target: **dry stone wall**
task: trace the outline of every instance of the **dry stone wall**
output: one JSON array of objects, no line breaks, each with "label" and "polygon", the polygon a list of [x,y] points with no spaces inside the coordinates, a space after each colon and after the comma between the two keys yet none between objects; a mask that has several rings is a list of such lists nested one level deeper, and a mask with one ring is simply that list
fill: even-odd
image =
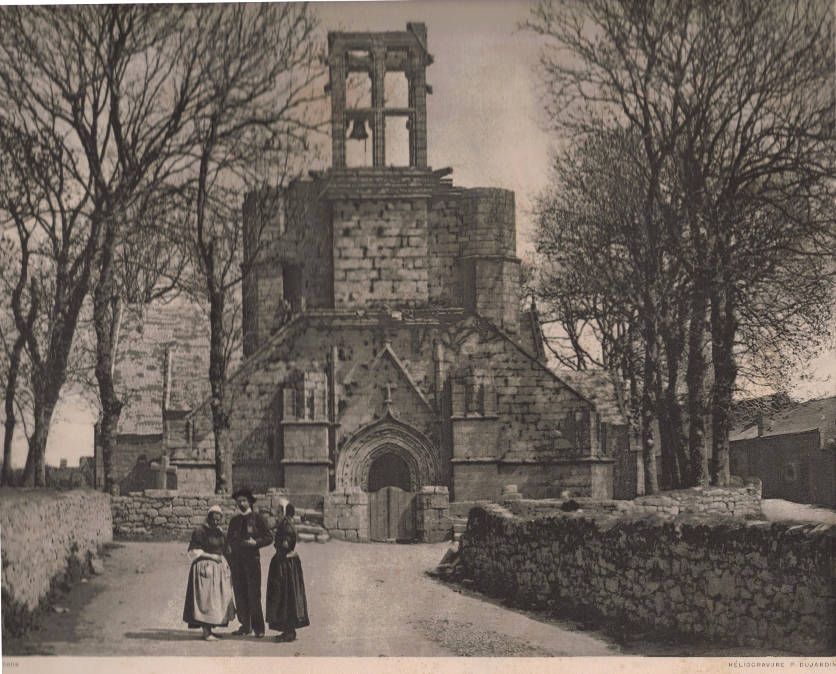
[{"label": "dry stone wall", "polygon": [[483,591],[503,595],[530,607],[557,607],[590,610],[621,624],[653,629],[660,633],[684,634],[736,645],[782,649],[811,654],[832,653],[836,631],[833,557],[836,527],[830,525],[773,523],[712,515],[683,515],[673,518],[654,515],[592,515],[584,512],[543,514],[533,518],[522,518],[495,504],[472,509],[462,543],[462,560],[469,574]]},{"label": "dry stone wall", "polygon": [[[136,537],[174,536],[186,539],[192,530],[205,521],[209,506],[219,505],[224,513],[224,527],[237,511],[234,501],[228,496],[211,494],[197,495],[185,495],[176,491],[158,490],[146,490],[142,492],[135,492],[125,496],[113,496],[112,501],[112,522],[114,536],[131,538]],[[274,523],[274,518],[280,499],[286,497],[286,492],[280,488],[264,494],[256,494],[256,509],[266,516],[271,527]]]},{"label": "dry stone wall", "polygon": [[72,556],[83,562],[91,555],[95,555],[99,547],[112,540],[112,525],[109,495],[91,490],[77,490],[61,492],[41,489],[36,490],[10,489],[0,489],[0,531],[2,535],[2,587],[5,603],[10,600],[33,612],[49,591],[52,580],[65,572]]},{"label": "dry stone wall", "polygon": [[[604,500],[582,497],[574,497],[583,512],[594,514],[656,514],[667,516],[696,513],[759,518],[761,514],[761,480],[756,480],[743,487],[722,487],[696,488],[666,491],[658,495],[638,497],[632,500]],[[511,495],[503,493],[502,503],[514,514],[528,517],[561,510],[564,499],[521,499],[518,494]]]}]

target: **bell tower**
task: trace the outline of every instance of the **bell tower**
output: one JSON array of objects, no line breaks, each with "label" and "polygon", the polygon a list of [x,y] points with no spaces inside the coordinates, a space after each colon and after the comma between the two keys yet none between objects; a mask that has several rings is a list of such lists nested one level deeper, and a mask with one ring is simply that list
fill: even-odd
[{"label": "bell tower", "polygon": [[[372,141],[372,167],[381,168],[387,166],[386,125],[406,117],[409,148],[409,167],[427,169],[427,153],[426,98],[431,89],[426,83],[426,68],[433,60],[427,49],[427,32],[425,23],[407,23],[407,30],[394,32],[330,32],[328,36],[332,127],[332,166],[336,169],[346,168],[346,144],[348,133],[357,140],[368,137],[365,128],[368,123]],[[356,107],[347,107],[347,79],[351,73],[368,73],[371,84],[370,104]],[[407,106],[390,105],[387,99],[385,83],[386,73],[404,73],[407,83]]]}]

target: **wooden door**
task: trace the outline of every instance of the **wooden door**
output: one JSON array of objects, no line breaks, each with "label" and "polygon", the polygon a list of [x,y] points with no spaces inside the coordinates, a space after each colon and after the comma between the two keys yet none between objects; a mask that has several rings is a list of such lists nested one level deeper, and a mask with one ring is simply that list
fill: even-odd
[{"label": "wooden door", "polygon": [[416,534],[415,511],[415,494],[393,486],[389,486],[369,494],[370,529],[370,539],[375,541],[398,540],[413,540]]},{"label": "wooden door", "polygon": [[369,507],[370,525],[369,534],[370,540],[377,541],[385,541],[388,537],[388,488],[383,488],[369,494]]}]

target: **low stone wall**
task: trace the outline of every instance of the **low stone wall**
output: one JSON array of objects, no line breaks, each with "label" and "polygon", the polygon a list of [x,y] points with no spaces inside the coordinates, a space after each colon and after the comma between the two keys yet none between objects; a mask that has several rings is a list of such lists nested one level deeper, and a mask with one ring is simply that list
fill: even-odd
[{"label": "low stone wall", "polygon": [[792,525],[707,515],[682,515],[672,518],[649,515],[591,515],[587,513],[551,513],[533,518],[517,517],[497,504],[472,509],[462,543],[462,564],[481,590],[508,597],[530,607],[555,607],[585,609],[622,624],[649,628],[661,633],[684,634],[737,645],[775,648],[811,654],[833,653],[836,630],[833,555],[836,531],[835,525]]},{"label": "low stone wall", "polygon": [[[682,514],[704,514],[727,515],[737,517],[761,517],[761,480],[755,480],[742,487],[724,487],[694,488],[664,492],[658,495],[638,497],[632,500],[602,500],[580,497],[573,498],[585,513],[599,514],[631,513],[638,514],[656,513],[660,515],[675,516]],[[560,511],[565,499],[522,499],[520,495],[506,487],[502,497],[502,504],[515,514],[523,516],[530,516]]]},{"label": "low stone wall", "polygon": [[446,486],[425,486],[417,495],[417,509],[416,514],[418,539],[422,542],[434,543],[442,541],[450,537],[452,523],[449,514],[449,492]]},{"label": "low stone wall", "polygon": [[83,489],[68,491],[56,491],[45,489],[19,489],[5,488],[0,491],[0,534],[2,538],[2,588],[5,611],[7,602],[19,605],[32,612],[49,592],[54,578],[59,577],[65,572],[72,557],[83,563],[105,543],[112,540],[110,496],[104,493]]},{"label": "low stone wall", "polygon": [[[197,495],[183,494],[178,491],[158,490],[146,490],[142,492],[133,492],[125,496],[112,496],[113,535],[131,538],[139,537],[174,536],[186,539],[194,528],[205,521],[208,509],[213,505],[219,505],[224,512],[224,524],[228,523],[237,510],[235,503],[230,496],[210,494]],[[285,497],[284,490],[278,489],[264,494],[255,494],[256,500],[255,508],[266,516],[271,527],[274,525],[274,516],[280,499]]]},{"label": "low stone wall", "polygon": [[332,537],[339,539],[352,541],[369,540],[369,494],[361,491],[345,492],[335,491],[326,495],[324,501],[324,525]]}]

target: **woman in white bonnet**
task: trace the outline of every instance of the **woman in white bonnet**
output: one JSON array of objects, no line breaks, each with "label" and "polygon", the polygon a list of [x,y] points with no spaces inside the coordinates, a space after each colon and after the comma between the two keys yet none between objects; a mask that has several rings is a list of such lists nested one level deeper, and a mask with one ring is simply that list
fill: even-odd
[{"label": "woman in white bonnet", "polygon": [[274,543],[276,552],[270,563],[267,585],[266,608],[266,619],[270,629],[282,632],[275,639],[281,642],[290,642],[296,640],[296,629],[309,625],[309,620],[301,562],[295,549],[296,543],[296,532],[293,522],[295,507],[283,498],[279,504],[279,509]]},{"label": "woman in white bonnet", "polygon": [[228,625],[235,615],[230,569],[224,554],[226,543],[225,535],[220,527],[223,517],[222,509],[217,505],[213,505],[208,511],[206,521],[193,531],[189,546],[189,554],[192,560],[189,576],[183,613],[183,619],[190,628],[202,627],[203,639],[210,641],[219,638],[212,632],[213,627]]}]

